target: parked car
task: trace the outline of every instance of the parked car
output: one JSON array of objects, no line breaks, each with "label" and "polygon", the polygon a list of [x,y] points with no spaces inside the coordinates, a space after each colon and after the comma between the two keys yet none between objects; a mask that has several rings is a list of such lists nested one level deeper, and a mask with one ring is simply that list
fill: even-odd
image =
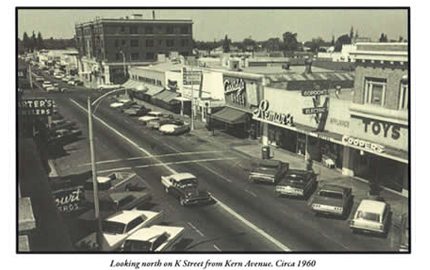
[{"label": "parked car", "polygon": [[81,136],[83,132],[77,129],[57,129],[53,132],[52,132],[48,141],[49,144],[54,145],[66,144],[75,140]]},{"label": "parked car", "polygon": [[62,80],[62,79],[64,76],[65,75],[57,73],[55,74],[54,72],[54,78],[59,79],[57,80]]},{"label": "parked car", "polygon": [[338,186],[337,185],[325,184],[317,191],[311,203],[311,207],[314,212],[317,213],[346,217],[353,204],[353,200],[352,189],[350,188]]},{"label": "parked car", "polygon": [[197,189],[198,185],[197,178],[193,175],[189,173],[181,173],[168,176],[162,176],[161,181],[165,189],[165,192],[170,194],[174,196],[179,199],[180,204],[184,206],[187,205],[203,203],[208,203],[212,201],[212,198],[209,192],[202,190]]},{"label": "parked car", "polygon": [[46,89],[48,87],[52,87],[53,86],[51,82],[50,81],[46,81],[46,80],[42,83],[42,87]]},{"label": "parked car", "polygon": [[252,167],[248,178],[251,183],[260,182],[270,183],[275,184],[280,181],[287,172],[289,168],[289,164],[276,160],[262,160],[262,159],[252,163]]},{"label": "parked car", "polygon": [[275,191],[278,196],[284,196],[282,195],[301,197],[305,198],[309,195],[317,188],[318,184],[317,180],[317,176],[314,172],[303,170],[289,170],[287,174],[282,178],[275,188]]},{"label": "parked car", "polygon": [[62,81],[67,83],[71,80],[71,76],[66,76],[61,79]]},{"label": "parked car", "polygon": [[83,84],[83,82],[79,80],[75,80],[75,86],[82,86]]},{"label": "parked car", "polygon": [[350,223],[350,227],[354,233],[358,231],[374,233],[377,233],[381,235],[386,235],[387,232],[390,225],[390,220],[391,216],[390,209],[390,205],[385,202],[365,199],[360,202],[360,203],[355,213],[353,218]]},{"label": "parked car", "polygon": [[[103,220],[102,221],[102,238],[101,251],[111,251],[118,250],[126,239],[141,228],[161,223],[163,220],[163,212],[146,211],[138,210],[129,210],[131,211],[124,210],[113,215]],[[93,233],[80,240],[76,244],[78,248],[93,247],[97,245],[96,237],[96,233]]]},{"label": "parked car", "polygon": [[[109,200],[99,200],[99,215],[101,219],[103,219],[113,214],[122,210],[131,210],[139,206],[149,202],[152,198],[151,192],[147,191],[128,191],[124,192],[120,192],[112,193],[108,195]],[[77,218],[82,221],[92,222],[96,221],[95,217],[95,213],[93,207],[93,203],[87,203],[90,210],[84,213]]]},{"label": "parked car", "polygon": [[112,108],[118,108],[124,105],[124,102],[116,101],[110,104],[111,109]]},{"label": "parked car", "polygon": [[53,85],[49,85],[45,87],[45,90],[48,92],[54,92],[58,91],[58,87],[54,87]]},{"label": "parked car", "polygon": [[144,106],[135,104],[136,105],[133,105],[129,108],[123,110],[123,111],[126,115],[133,116],[143,116],[147,114],[152,110],[150,109],[149,109]]},{"label": "parked car", "polygon": [[[111,201],[110,194],[114,193],[132,191],[142,191],[146,190],[146,187],[141,179],[134,173],[119,172],[115,172],[105,176],[97,176],[98,188],[98,196],[100,201],[104,200]],[[92,203],[94,202],[93,185],[92,179],[88,179],[84,185],[84,192],[86,200]]]},{"label": "parked car", "polygon": [[63,119],[59,120],[52,120],[50,126],[51,130],[64,129],[68,129],[72,128],[76,126],[76,122],[74,121],[67,120]]},{"label": "parked car", "polygon": [[67,84],[70,85],[74,86],[75,85],[75,81],[72,79],[68,81]]},{"label": "parked car", "polygon": [[151,120],[147,122],[147,126],[152,129],[159,129],[160,126],[166,124],[170,123],[174,120],[172,115],[162,114],[159,118]]},{"label": "parked car", "polygon": [[409,218],[408,214],[404,214],[401,216],[400,227],[400,242],[399,251],[402,252],[409,252]]},{"label": "parked car", "polygon": [[147,114],[147,115],[139,117],[138,120],[141,122],[145,125],[150,121],[153,120],[160,118],[163,114],[162,112],[156,111],[152,111]]},{"label": "parked car", "polygon": [[35,77],[35,81],[38,82],[44,82],[44,78],[40,76],[33,76]]},{"label": "parked car", "polygon": [[117,108],[119,108],[122,112],[125,109],[127,109],[134,105],[136,105],[138,104],[134,101],[129,100],[129,101],[123,103],[123,105]]},{"label": "parked car", "polygon": [[158,225],[154,225],[148,228],[142,228],[137,231],[128,237],[123,244],[121,250],[128,252],[152,252],[169,251],[174,250],[174,245],[179,242],[183,235],[184,227],[164,226]]},{"label": "parked car", "polygon": [[166,124],[164,125],[163,125],[159,128],[160,132],[166,135],[177,135],[190,131],[190,126],[187,124],[180,125],[174,124]]}]

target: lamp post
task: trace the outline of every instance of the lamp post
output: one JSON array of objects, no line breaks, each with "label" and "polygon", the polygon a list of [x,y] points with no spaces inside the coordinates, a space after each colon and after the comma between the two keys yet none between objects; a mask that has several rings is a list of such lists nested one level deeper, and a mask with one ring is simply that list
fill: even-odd
[{"label": "lamp post", "polygon": [[[117,89],[108,92],[101,96],[91,103],[90,95],[87,99],[88,119],[88,123],[89,139],[91,162],[92,176],[93,186],[94,206],[95,218],[97,222],[96,240],[99,249],[101,250],[103,241],[102,236],[102,225],[101,223],[100,212],[98,194],[97,170],[96,165],[96,159],[94,146],[93,125],[93,115],[92,108],[99,102],[107,96],[113,93],[121,91],[127,91],[127,89]],[[94,112],[96,111],[97,107],[95,107]]]},{"label": "lamp post", "polygon": [[122,54],[123,58],[123,67],[124,77],[126,77],[126,71],[125,58],[125,54],[121,49],[120,53]]}]

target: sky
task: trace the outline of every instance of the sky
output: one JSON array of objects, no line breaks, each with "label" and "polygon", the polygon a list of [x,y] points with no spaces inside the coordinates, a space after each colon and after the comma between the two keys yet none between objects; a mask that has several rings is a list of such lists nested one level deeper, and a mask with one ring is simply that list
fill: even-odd
[{"label": "sky", "polygon": [[[157,19],[193,19],[193,35],[195,40],[203,40],[208,41],[223,39],[226,35],[234,41],[240,41],[250,37],[255,40],[262,41],[274,37],[282,38],[282,32],[297,32],[299,41],[308,41],[313,38],[320,37],[327,41],[331,41],[333,35],[337,37],[343,34],[349,34],[351,27],[358,31],[359,36],[371,38],[376,41],[382,33],[387,34],[389,39],[397,39],[401,36],[407,39],[408,26],[407,10],[385,9],[334,9],[328,10],[306,9],[198,9],[159,9],[154,11]],[[144,18],[152,19],[152,9],[31,9],[20,9],[18,13],[18,37],[22,39],[23,33],[41,32],[43,38],[73,38],[75,23],[89,21],[98,17],[107,18],[124,17],[135,13],[142,14]]]}]

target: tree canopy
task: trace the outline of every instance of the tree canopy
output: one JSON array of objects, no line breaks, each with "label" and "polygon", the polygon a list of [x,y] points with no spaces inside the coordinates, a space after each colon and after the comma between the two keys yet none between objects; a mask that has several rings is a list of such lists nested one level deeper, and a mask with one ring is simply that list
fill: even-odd
[{"label": "tree canopy", "polygon": [[296,51],[298,50],[298,46],[299,44],[297,40],[297,33],[288,32],[284,32],[286,33],[283,33],[283,42],[281,46],[281,49],[287,51]]}]

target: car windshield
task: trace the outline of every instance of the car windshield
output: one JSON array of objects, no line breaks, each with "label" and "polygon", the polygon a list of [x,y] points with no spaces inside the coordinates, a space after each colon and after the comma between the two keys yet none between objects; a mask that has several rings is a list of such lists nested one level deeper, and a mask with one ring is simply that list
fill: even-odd
[{"label": "car windshield", "polygon": [[342,193],[337,192],[333,191],[321,190],[323,191],[320,191],[318,195],[322,197],[332,198],[337,199],[341,199],[343,198]]},{"label": "car windshield", "polygon": [[102,230],[104,233],[113,234],[120,234],[124,233],[125,225],[125,224],[117,222],[109,221],[102,221]]},{"label": "car windshield", "polygon": [[124,244],[124,251],[151,251],[151,242],[147,241],[130,240],[126,240]]},{"label": "car windshield", "polygon": [[358,211],[357,216],[358,219],[362,219],[372,221],[379,222],[380,220],[380,215],[376,213],[365,212],[363,211]]},{"label": "car windshield", "polygon": [[188,178],[190,179],[185,179],[181,180],[178,184],[180,187],[193,186],[197,184],[195,178]]}]

